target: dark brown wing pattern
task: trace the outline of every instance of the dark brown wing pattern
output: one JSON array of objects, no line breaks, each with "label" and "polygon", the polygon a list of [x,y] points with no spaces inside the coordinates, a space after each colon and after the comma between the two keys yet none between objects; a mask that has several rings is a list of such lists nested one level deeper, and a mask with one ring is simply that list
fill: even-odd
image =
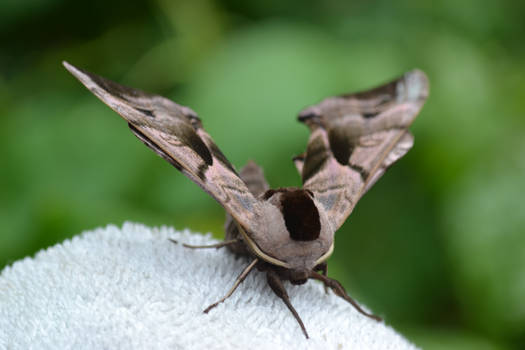
[{"label": "dark brown wing pattern", "polygon": [[398,79],[377,88],[363,92],[328,98],[316,105],[307,108],[300,113],[298,119],[308,125],[311,131],[306,152],[293,159],[303,179],[303,187],[312,191],[327,213],[333,225],[334,231],[342,225],[362,195],[379,179],[389,166],[404,155],[413,146],[413,136],[409,133],[408,128],[418,114],[428,95],[428,81],[424,73],[418,70],[408,72]]},{"label": "dark brown wing pattern", "polygon": [[234,168],[204,130],[201,122],[196,113],[188,107],[179,105],[164,97],[148,94],[141,91],[123,86],[64,62],[64,66],[94,94],[101,100],[125,119],[136,136],[159,155],[177,168],[212,196],[242,225],[249,230],[257,230],[253,225],[258,221],[252,220],[260,203],[250,192],[245,184],[239,177]]}]

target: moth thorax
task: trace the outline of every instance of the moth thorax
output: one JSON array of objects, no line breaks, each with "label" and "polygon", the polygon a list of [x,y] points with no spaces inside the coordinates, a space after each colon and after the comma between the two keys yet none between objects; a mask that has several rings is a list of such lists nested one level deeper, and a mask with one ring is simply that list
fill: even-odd
[{"label": "moth thorax", "polygon": [[292,239],[298,241],[309,241],[317,239],[319,237],[321,228],[319,214],[318,210],[308,192],[303,189],[294,189],[282,192],[280,200],[281,199],[282,212],[287,229]]}]

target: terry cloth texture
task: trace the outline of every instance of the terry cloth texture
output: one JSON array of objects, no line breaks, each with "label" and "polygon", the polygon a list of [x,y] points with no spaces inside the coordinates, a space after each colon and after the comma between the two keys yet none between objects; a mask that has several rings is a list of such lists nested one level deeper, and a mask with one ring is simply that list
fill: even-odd
[{"label": "terry cloth texture", "polygon": [[25,258],[4,269],[0,276],[0,349],[298,349],[416,349],[411,344],[389,327],[361,315],[349,304],[331,292],[326,295],[320,282],[310,281],[300,287],[285,283],[293,304],[302,318],[311,338],[307,341],[296,321],[284,304],[267,286],[265,274],[254,270],[231,297],[205,315],[202,310],[225,295],[249,260],[233,256],[226,248],[193,250],[171,243],[168,238],[191,244],[209,244],[217,242],[209,236],[194,234],[186,230],[181,232],[165,227],[152,229],[139,224],[125,223],[122,228],[111,226],[84,233],[72,239],[40,252],[33,258]]}]

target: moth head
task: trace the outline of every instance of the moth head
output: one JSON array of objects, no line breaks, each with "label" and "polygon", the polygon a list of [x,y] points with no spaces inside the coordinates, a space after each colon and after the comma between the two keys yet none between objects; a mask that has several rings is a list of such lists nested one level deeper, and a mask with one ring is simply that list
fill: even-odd
[{"label": "moth head", "polygon": [[290,270],[290,280],[299,283],[304,283],[310,270],[318,264],[324,261],[330,256],[333,249],[333,229],[327,218],[325,213],[318,204],[310,191],[297,188],[278,188],[280,189],[269,190],[262,195],[263,205],[262,211],[264,214],[260,216],[264,221],[259,225],[260,229],[256,232],[242,232],[247,244],[258,257],[271,264],[283,267]]},{"label": "moth head", "polygon": [[292,284],[299,285],[306,283],[310,275],[310,270],[308,270],[304,268],[297,268],[295,269],[290,269],[289,272],[289,279]]}]

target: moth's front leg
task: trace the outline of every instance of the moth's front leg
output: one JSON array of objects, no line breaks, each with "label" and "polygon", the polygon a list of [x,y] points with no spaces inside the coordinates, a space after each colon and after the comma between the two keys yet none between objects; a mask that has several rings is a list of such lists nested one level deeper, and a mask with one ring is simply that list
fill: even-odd
[{"label": "moth's front leg", "polygon": [[210,310],[226,300],[226,299],[230,297],[236,289],[244,280],[248,275],[254,267],[255,267],[259,260],[256,257],[249,265],[245,267],[241,273],[237,278],[234,284],[225,296],[218,301],[214,303],[209,306],[202,312],[207,313],[210,311]]},{"label": "moth's front leg", "polygon": [[362,309],[356,301],[348,295],[343,286],[336,280],[327,277],[315,271],[311,271],[309,277],[323,282],[324,284],[332,289],[336,295],[340,296],[354,306],[354,308],[362,314],[373,319],[377,321],[383,321],[380,317],[369,313]]},{"label": "moth's front leg", "polygon": [[[324,262],[319,264],[313,269],[316,271],[320,271],[322,275],[326,277],[327,275],[327,263],[326,261]],[[328,294],[329,290],[327,285],[325,283],[324,285],[324,289],[326,294]]]},{"label": "moth's front leg", "polygon": [[309,337],[305,327],[300,317],[295,309],[292,305],[289,298],[288,294],[279,276],[276,272],[272,270],[267,270],[267,280],[269,285],[276,295],[283,300],[283,301],[292,313],[295,318],[299,324],[307,340]]}]

